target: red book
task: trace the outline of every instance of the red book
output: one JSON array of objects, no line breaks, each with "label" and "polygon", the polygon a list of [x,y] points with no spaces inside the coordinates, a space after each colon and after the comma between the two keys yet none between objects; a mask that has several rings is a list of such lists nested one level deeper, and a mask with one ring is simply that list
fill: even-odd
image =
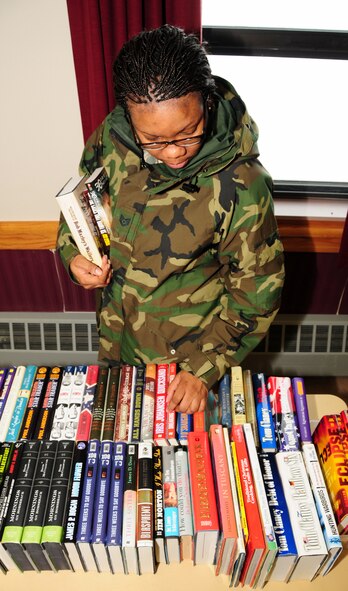
[{"label": "red book", "polygon": [[[167,410],[167,440],[170,445],[179,445],[176,437],[176,414],[177,414],[175,410]],[[168,386],[172,382],[176,375],[176,363],[169,363],[168,374]]]},{"label": "red book", "polygon": [[94,399],[98,379],[99,369],[99,365],[90,365],[87,367],[86,382],[82,405],[77,428],[76,437],[75,436],[76,441],[88,441],[90,437]]},{"label": "red book", "polygon": [[193,415],[193,429],[195,432],[206,431],[205,411],[198,411],[200,412],[195,412]]},{"label": "red book", "polygon": [[200,432],[189,432],[188,437],[188,449],[190,472],[190,479],[192,499],[194,530],[194,564],[213,564],[219,533],[219,525],[211,458],[208,434],[205,430]]},{"label": "red book", "polygon": [[222,425],[211,425],[210,430],[210,435],[213,469],[215,477],[217,500],[217,504],[220,520],[221,531],[217,550],[216,559],[215,574],[231,574],[235,555],[238,535],[237,530],[231,484],[230,480],[228,463]]},{"label": "red book", "polygon": [[263,529],[257,502],[256,491],[254,485],[248,453],[242,425],[232,425],[231,433],[235,446],[244,502],[245,510],[249,533],[246,545],[246,556],[240,579],[243,585],[253,586],[257,576],[266,548]]},{"label": "red book", "polygon": [[345,409],[341,411],[340,416],[341,420],[347,434],[348,436],[348,410],[346,409]]},{"label": "red book", "polygon": [[168,442],[166,438],[166,427],[167,419],[166,404],[168,380],[168,376],[169,368],[168,364],[158,364],[157,367],[155,401],[155,410],[154,433],[154,441],[156,445],[168,445]]}]

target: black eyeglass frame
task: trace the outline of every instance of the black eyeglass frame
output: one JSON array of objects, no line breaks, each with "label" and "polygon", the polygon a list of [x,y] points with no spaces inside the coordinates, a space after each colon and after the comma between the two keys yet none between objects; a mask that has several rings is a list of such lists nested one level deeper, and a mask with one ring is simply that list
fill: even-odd
[{"label": "black eyeglass frame", "polygon": [[[176,140],[156,142],[142,143],[136,141],[136,145],[142,149],[149,150],[160,150],[170,145],[175,145],[179,147],[187,147],[199,144],[203,141],[206,135],[205,130],[203,133],[196,136],[187,137]],[[196,141],[191,142],[195,139]],[[155,145],[157,147],[152,147]]]}]

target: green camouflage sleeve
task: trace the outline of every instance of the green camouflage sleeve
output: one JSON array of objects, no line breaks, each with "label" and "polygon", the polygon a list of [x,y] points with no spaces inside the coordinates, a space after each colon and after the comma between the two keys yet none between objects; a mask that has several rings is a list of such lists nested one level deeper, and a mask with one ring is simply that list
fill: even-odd
[{"label": "green camouflage sleeve", "polygon": [[[251,165],[249,179],[236,190],[235,208],[231,216],[226,216],[227,223],[223,230],[220,243],[219,258],[223,265],[222,276],[225,285],[225,289],[220,301],[220,312],[206,330],[206,337],[202,348],[212,365],[204,374],[204,367],[196,373],[210,388],[232,365],[240,365],[250,351],[254,349],[266,334],[279,309],[284,276],[283,246],[279,238],[277,225],[273,210],[271,179],[265,174],[259,174],[254,169],[261,166],[257,163]],[[183,369],[192,370],[195,365],[195,360],[190,358],[189,365],[182,365]]]}]

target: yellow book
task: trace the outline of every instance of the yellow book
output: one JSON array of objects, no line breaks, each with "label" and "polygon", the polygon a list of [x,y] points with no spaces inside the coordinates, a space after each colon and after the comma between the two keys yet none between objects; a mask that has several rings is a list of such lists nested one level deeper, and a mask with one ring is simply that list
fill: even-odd
[{"label": "yellow book", "polygon": [[240,511],[241,523],[242,528],[244,537],[244,543],[246,544],[248,540],[249,534],[244,502],[241,483],[236,453],[235,444],[232,440],[231,443],[231,449],[233,465],[235,476],[237,491],[238,498]]},{"label": "yellow book", "polygon": [[243,371],[241,366],[235,366],[231,368],[231,400],[232,420],[232,424],[244,424],[246,421],[245,398],[243,380]]}]

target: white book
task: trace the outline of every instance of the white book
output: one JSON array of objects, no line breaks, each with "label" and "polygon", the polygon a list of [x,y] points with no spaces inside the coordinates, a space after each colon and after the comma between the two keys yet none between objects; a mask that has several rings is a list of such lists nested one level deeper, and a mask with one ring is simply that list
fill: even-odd
[{"label": "white book", "polygon": [[85,184],[86,176],[82,177],[72,177],[59,192],[56,196],[56,200],[68,226],[75,242],[81,254],[90,261],[101,267],[102,259],[94,235],[86,218],[83,212],[79,198],[82,192],[86,189]]},{"label": "white book", "polygon": [[26,370],[26,366],[18,366],[12,383],[10,391],[7,398],[6,404],[3,411],[0,421],[0,441],[2,442],[6,441],[6,437],[13,413],[21,387]]},{"label": "white book", "polygon": [[276,453],[276,460],[286,500],[298,554],[298,560],[289,580],[312,580],[320,569],[328,554],[308,477],[301,452],[297,451],[287,452]]},{"label": "white book", "polygon": [[64,368],[56,404],[50,434],[50,440],[61,440],[65,438],[65,429],[68,422],[68,415],[70,398],[73,387],[74,376],[76,369],[74,365],[66,365]]},{"label": "white book", "polygon": [[331,503],[325,483],[314,444],[310,443],[303,444],[302,453],[309,478],[320,522],[328,552],[327,558],[324,562],[318,574],[325,575],[330,571],[343,549],[342,543],[340,537],[334,515]]},{"label": "white book", "polygon": [[136,481],[137,459],[137,446],[133,444],[128,444],[128,447],[126,463],[125,484],[123,502],[122,546],[122,552],[126,574],[139,574],[139,569],[138,556],[136,544],[137,510],[137,486]]},{"label": "white book", "polygon": [[177,448],[175,452],[175,461],[177,484],[178,507],[179,519],[180,547],[180,556],[181,560],[189,560],[193,561],[193,520],[191,494],[190,488],[189,477],[188,455],[187,451],[181,448]]},{"label": "white book", "polygon": [[235,510],[235,517],[238,537],[237,538],[237,544],[234,562],[230,582],[230,586],[238,586],[240,575],[245,559],[245,549],[244,536],[241,522],[240,511],[235,475],[233,466],[230,441],[228,428],[224,427],[223,432],[229,472],[232,494],[233,502]]}]

